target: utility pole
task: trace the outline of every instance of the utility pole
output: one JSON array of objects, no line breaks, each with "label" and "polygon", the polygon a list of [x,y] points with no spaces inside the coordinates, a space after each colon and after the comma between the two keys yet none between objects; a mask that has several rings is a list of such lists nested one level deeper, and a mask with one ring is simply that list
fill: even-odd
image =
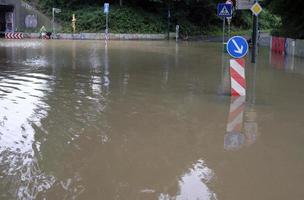
[{"label": "utility pole", "polygon": [[[257,51],[258,46],[257,48],[258,38],[258,15],[253,14],[253,24],[252,41],[252,56],[251,61],[252,63],[256,63]],[[259,0],[255,0],[255,3],[259,2],[257,1]]]}]

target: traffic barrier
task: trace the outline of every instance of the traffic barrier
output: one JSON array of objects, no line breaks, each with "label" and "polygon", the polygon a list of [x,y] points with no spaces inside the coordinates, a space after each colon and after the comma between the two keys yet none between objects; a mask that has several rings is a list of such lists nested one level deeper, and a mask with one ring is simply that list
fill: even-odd
[{"label": "traffic barrier", "polygon": [[5,38],[8,39],[23,39],[24,38],[23,33],[5,33]]},{"label": "traffic barrier", "polygon": [[274,52],[282,54],[285,54],[285,45],[286,39],[281,37],[272,37],[271,42],[271,50]]},{"label": "traffic barrier", "polygon": [[304,40],[296,40],[295,43],[295,56],[302,57],[304,57]]},{"label": "traffic barrier", "polygon": [[295,54],[295,50],[296,42],[294,39],[287,38],[286,40],[285,47],[285,53],[288,55],[293,55]]},{"label": "traffic barrier", "polygon": [[246,88],[245,69],[245,60],[243,59],[230,59],[230,67],[231,85],[231,96],[246,96]]}]

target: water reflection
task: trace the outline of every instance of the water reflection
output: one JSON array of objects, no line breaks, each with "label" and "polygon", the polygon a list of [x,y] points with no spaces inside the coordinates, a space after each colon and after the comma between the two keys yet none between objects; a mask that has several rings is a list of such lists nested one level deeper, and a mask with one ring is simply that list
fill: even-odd
[{"label": "water reflection", "polygon": [[[107,48],[105,48],[104,71],[100,63],[101,57],[98,53],[98,49],[93,47],[93,51],[89,60],[92,71],[89,75],[78,73],[80,68],[77,49],[79,46],[74,42],[71,50],[72,54],[62,49],[55,42],[49,44],[52,48],[32,48],[28,51],[21,51],[18,45],[10,44],[0,50],[5,53],[6,59],[4,63],[11,63],[0,67],[0,145],[0,172],[2,183],[0,197],[6,199],[30,199],[43,198],[49,189],[59,187],[65,190],[69,199],[73,199],[80,195],[84,190],[80,183],[82,179],[77,171],[61,178],[51,175],[50,171],[46,172],[45,169],[60,167],[57,163],[59,157],[67,149],[66,145],[71,145],[73,150],[79,150],[80,148],[76,141],[80,136],[85,137],[89,140],[93,138],[99,140],[103,144],[109,141],[106,119],[99,118],[103,123],[99,126],[95,124],[96,118],[106,107],[106,101],[102,87],[106,88],[108,94],[109,82],[109,61]],[[66,76],[63,69],[67,64],[75,71],[70,71]],[[51,76],[48,71],[49,62],[52,67]],[[48,167],[44,165],[46,157],[49,163]],[[53,141],[59,141],[54,147]],[[58,55],[62,55],[62,59],[58,59]],[[96,135],[88,133],[100,132]],[[51,167],[54,163],[56,167]]]},{"label": "water reflection", "polygon": [[283,54],[279,54],[277,53],[271,52],[270,57],[270,62],[272,66],[276,69],[282,70],[284,69],[284,65],[285,57]]},{"label": "water reflection", "polygon": [[231,97],[231,101],[229,115],[227,124],[227,128],[226,130],[227,132],[224,138],[224,149],[227,150],[238,150],[244,145],[245,141],[245,136],[241,133],[243,126],[243,117],[245,105],[245,97]]},{"label": "water reflection", "polygon": [[110,92],[109,91],[110,81],[109,74],[110,76],[109,65],[109,60],[108,49],[108,45],[109,45],[107,41],[105,43],[104,61],[104,77],[103,75],[104,80],[103,84],[106,90],[106,93]]},{"label": "water reflection", "polygon": [[240,149],[245,146],[251,146],[256,142],[258,133],[257,114],[255,109],[256,99],[256,86],[257,68],[256,64],[251,68],[247,68],[247,71],[249,71],[250,76],[247,75],[247,99],[245,96],[235,97],[230,97],[230,107],[227,124],[226,133],[224,137],[224,149],[228,151],[235,151]]},{"label": "water reflection", "polygon": [[[267,72],[273,74],[274,70],[269,68],[268,53],[259,70],[249,65],[246,69],[249,75],[247,99],[236,99],[231,101],[231,116],[240,110],[236,121],[230,120],[232,125],[227,125],[228,97],[222,94],[220,102],[216,90],[222,74],[227,88],[227,71],[221,69],[220,64],[221,59],[216,44],[202,43],[180,43],[176,46],[166,42],[132,42],[112,41],[108,44],[98,41],[48,41],[46,46],[43,41],[40,48],[30,48],[24,51],[23,47],[0,47],[0,152],[0,199],[175,199],[254,199],[254,195],[275,194],[281,195],[285,191],[276,188],[286,188],[285,182],[277,180],[287,180],[300,188],[303,179],[301,175],[303,166],[301,158],[302,124],[301,94],[294,99],[283,95],[266,95],[268,83],[273,83]],[[229,153],[223,150],[223,134],[217,134],[226,130],[225,150],[234,150],[249,146],[248,151]],[[298,92],[302,81],[298,80],[293,86]],[[296,102],[294,106],[286,105],[290,99]],[[302,190],[291,186],[290,190],[297,192]],[[282,93],[279,89],[273,87],[270,89]],[[299,67],[295,58],[295,70]],[[259,137],[260,131],[264,131],[263,137]],[[266,199],[278,199],[268,195]],[[269,189],[269,185],[273,185],[273,190]],[[283,101],[279,104],[278,97]]]},{"label": "water reflection", "polygon": [[[166,50],[162,46],[152,50],[151,66],[137,64],[138,59],[146,60],[146,55],[134,48],[128,51],[119,52],[108,43],[102,44],[92,43],[84,45],[80,42],[50,41],[47,49],[42,42],[40,48],[32,48],[23,52],[18,45],[0,49],[2,56],[6,57],[3,63],[10,63],[0,68],[0,110],[0,117],[1,181],[1,194],[4,199],[40,199],[59,196],[68,199],[105,196],[111,198],[118,195],[132,197],[141,194],[154,194],[155,198],[167,195],[181,200],[187,196],[194,198],[212,199],[215,195],[208,186],[214,174],[201,159],[187,169],[189,164],[198,159],[190,151],[200,151],[193,147],[186,151],[188,156],[179,161],[173,143],[180,143],[186,147],[188,140],[182,139],[187,132],[183,125],[187,122],[187,114],[188,96],[193,104],[200,88],[199,73],[193,78],[188,68],[180,68],[179,51],[173,48]],[[182,104],[173,103],[171,109],[168,102],[181,100],[170,92],[176,85],[169,82],[169,67],[178,68],[182,72],[174,75],[173,79],[181,80],[179,87],[186,96]],[[170,141],[170,134],[176,131],[175,126],[166,124],[171,120],[182,122],[180,128],[185,130],[179,133],[177,139]],[[156,174],[161,171],[166,174],[162,177],[150,176],[146,174]],[[164,134],[160,127],[167,129],[168,133]],[[124,97],[117,101],[116,96]],[[157,53],[158,49],[165,54]],[[131,75],[136,78],[130,80]],[[161,103],[156,105],[153,101]],[[21,181],[11,182],[16,179]]]},{"label": "water reflection", "polygon": [[[47,115],[47,111],[51,108],[44,102],[45,95],[51,91],[50,85],[52,85],[53,77],[38,73],[25,73],[21,75],[12,75],[11,71],[1,71],[0,76],[0,117],[1,121],[0,126],[0,163],[1,185],[0,189],[1,193],[0,197],[10,199],[35,199],[39,192],[44,192],[50,188],[55,182],[55,178],[51,175],[45,174],[39,165],[40,156],[39,152],[41,145],[35,138],[35,132],[33,124],[39,125],[41,121]],[[7,191],[2,191],[4,189]]]},{"label": "water reflection", "polygon": [[208,184],[213,180],[214,176],[214,172],[210,169],[206,165],[203,160],[198,160],[189,170],[189,171],[184,174],[179,181],[179,190],[178,194],[175,195],[177,196],[171,196],[168,194],[163,193],[159,195],[158,199],[161,200],[171,200],[169,199],[183,200],[187,199],[188,200],[216,200],[216,194],[212,191],[209,189]]},{"label": "water reflection", "polygon": [[221,82],[217,90],[218,95],[221,97],[225,96],[230,95],[230,73],[229,69],[230,65],[230,57],[223,51],[221,55]]},{"label": "water reflection", "polygon": [[294,56],[295,55],[285,55],[276,53],[272,51],[269,52],[270,56],[270,64],[274,69],[279,70],[283,70],[286,72],[301,74],[304,74],[304,64],[302,58]]}]

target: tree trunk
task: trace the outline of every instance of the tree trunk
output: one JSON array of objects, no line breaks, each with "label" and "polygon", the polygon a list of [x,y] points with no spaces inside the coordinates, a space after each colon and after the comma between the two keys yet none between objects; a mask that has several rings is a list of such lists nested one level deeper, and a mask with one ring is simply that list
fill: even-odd
[{"label": "tree trunk", "polygon": [[124,5],[123,4],[123,0],[120,0],[119,3],[120,6]]}]

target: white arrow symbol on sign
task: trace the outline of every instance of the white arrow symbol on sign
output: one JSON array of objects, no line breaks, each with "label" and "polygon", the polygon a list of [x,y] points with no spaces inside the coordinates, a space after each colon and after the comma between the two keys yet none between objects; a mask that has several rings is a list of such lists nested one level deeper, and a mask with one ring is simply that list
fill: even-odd
[{"label": "white arrow symbol on sign", "polygon": [[233,50],[236,52],[234,53],[242,54],[243,52],[243,48],[242,44],[240,48],[237,43],[233,38],[232,41],[235,46],[237,50]]}]

